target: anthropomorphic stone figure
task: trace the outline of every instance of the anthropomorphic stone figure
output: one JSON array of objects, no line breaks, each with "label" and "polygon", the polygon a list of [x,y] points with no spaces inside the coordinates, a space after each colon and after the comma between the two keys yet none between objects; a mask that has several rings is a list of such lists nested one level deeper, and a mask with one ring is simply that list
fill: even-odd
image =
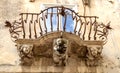
[{"label": "anthropomorphic stone figure", "polygon": [[59,38],[54,41],[55,43],[53,46],[53,56],[54,64],[57,65],[64,65],[65,66],[67,62],[68,56],[68,55],[67,51],[68,53],[67,44],[66,40],[63,40],[63,38]]},{"label": "anthropomorphic stone figure", "polygon": [[87,56],[87,59],[86,64],[90,66],[97,66],[98,64],[98,62],[101,58],[102,47],[98,46],[94,46],[92,47],[88,47],[88,52],[86,56]]},{"label": "anthropomorphic stone figure", "polygon": [[20,43],[18,47],[19,55],[21,58],[21,64],[24,65],[28,65],[32,64],[31,61],[32,63],[33,55],[33,45],[27,44],[21,44],[20,46]]}]

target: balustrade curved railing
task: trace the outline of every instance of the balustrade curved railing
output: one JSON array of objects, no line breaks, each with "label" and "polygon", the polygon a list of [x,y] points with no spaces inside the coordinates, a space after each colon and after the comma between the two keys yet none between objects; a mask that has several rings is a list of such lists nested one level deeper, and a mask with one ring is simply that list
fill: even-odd
[{"label": "balustrade curved railing", "polygon": [[106,41],[108,33],[108,29],[110,29],[109,23],[108,25],[104,25],[103,23],[99,24],[97,21],[98,17],[96,16],[81,16],[73,10],[70,9],[63,6],[56,6],[54,7],[50,7],[44,10],[39,13],[22,13],[20,14],[21,18],[17,21],[14,21],[11,27],[10,28],[11,37],[14,38],[16,39],[14,40],[23,39],[36,39],[40,37],[50,33],[62,31],[65,32],[71,32],[69,33],[77,35],[83,40],[97,40]]}]

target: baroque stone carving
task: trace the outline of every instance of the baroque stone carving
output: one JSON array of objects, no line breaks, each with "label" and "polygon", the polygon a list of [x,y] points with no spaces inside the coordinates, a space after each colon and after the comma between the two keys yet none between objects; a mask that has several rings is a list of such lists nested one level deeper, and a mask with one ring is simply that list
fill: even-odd
[{"label": "baroque stone carving", "polygon": [[34,56],[33,55],[33,45],[29,44],[19,44],[18,47],[19,55],[21,59],[19,60],[21,60],[21,64],[24,65],[31,65],[33,61]]},{"label": "baroque stone carving", "polygon": [[[101,44],[102,46],[106,43],[109,29],[113,29],[110,26],[110,22],[106,25],[102,23],[101,24],[97,22],[98,17],[96,16],[82,16],[77,13],[69,8],[67,8],[63,6],[56,6],[54,7],[50,7],[44,10],[39,13],[21,13],[20,16],[21,18],[18,20],[17,21],[15,20],[12,24],[8,21],[4,22],[7,24],[5,26],[10,28],[9,31],[11,35],[11,38],[14,39],[13,41],[18,44],[18,47],[19,54],[21,58],[21,64],[25,64],[29,65],[32,64],[34,56],[37,55],[38,55],[51,58],[50,56],[51,54],[49,51],[53,50],[52,53],[52,57],[55,64],[57,65],[61,63],[61,64],[66,65],[68,58],[68,39],[69,41],[69,46],[70,44],[70,40],[74,41],[77,41],[77,44],[80,44],[78,45],[74,45],[75,43],[72,43],[73,46],[70,47],[73,53],[76,55],[77,52],[77,56],[81,58],[85,58],[86,60],[86,64],[90,66],[95,65],[100,58],[101,56],[102,49]],[[55,27],[53,27],[53,21],[54,9],[57,9],[55,13],[57,13],[57,19],[56,19],[59,23],[60,17],[58,16],[62,15],[64,18],[64,23],[62,27],[64,29],[60,29],[59,25],[60,26],[61,25],[60,23],[56,24],[57,28]],[[68,32],[67,29],[69,29],[66,24],[67,24],[67,15],[70,14],[71,14],[72,18],[72,21],[76,21],[76,23],[73,29],[73,30]],[[41,43],[40,45],[40,42],[47,41],[45,38],[53,38],[53,39],[57,38],[58,39],[54,40],[52,48],[50,47],[48,47],[52,45],[47,45],[52,42],[43,44]],[[59,34],[60,31],[64,32],[67,40],[64,39],[63,38],[59,38],[55,37]],[[49,28],[46,23],[46,19],[50,18],[50,23],[51,27],[50,31],[52,32],[46,31],[50,29]],[[90,5],[87,3],[90,3],[89,0],[83,0],[85,5]],[[35,43],[39,44],[35,47],[34,51],[34,55],[33,52],[33,45],[30,44],[34,44],[35,46]],[[100,46],[96,46],[92,40],[96,41],[96,43]],[[93,44],[90,47],[87,41],[86,40],[90,41],[90,45]],[[17,43],[25,43],[25,40],[27,44],[19,44]],[[102,43],[98,44],[98,41],[103,41]],[[34,2],[36,0],[30,0],[30,2]],[[25,32],[27,28],[28,29],[30,30],[27,32]],[[36,26],[39,28],[41,29],[39,30],[37,30]],[[86,42],[86,46],[81,44],[85,44],[85,42]],[[30,26],[29,27],[25,27],[25,25],[26,23],[26,26]],[[51,36],[51,35],[55,36],[54,38],[52,37]],[[46,27],[42,27],[42,23],[44,26]],[[76,40],[80,39],[82,40],[78,41]],[[49,48],[51,48],[50,50],[46,50]],[[49,9],[51,11],[48,13]],[[32,24],[34,24],[34,26],[32,27]],[[36,34],[39,33],[40,33],[40,35]],[[72,36],[72,35],[76,35],[77,36]],[[80,27],[78,26],[80,23]],[[55,28],[55,32],[53,29]],[[50,13],[50,17],[47,16],[49,16]],[[75,38],[75,39],[72,38],[76,37]],[[19,41],[23,40],[22,41],[22,42]],[[42,20],[43,22],[40,21]],[[38,25],[39,23],[39,26],[36,25]],[[91,30],[86,30],[89,29]],[[39,49],[40,51],[37,50]],[[57,33],[56,31],[57,29]],[[82,36],[81,34],[82,32]],[[43,49],[44,47],[44,51]],[[83,29],[85,30],[82,30]],[[71,34],[68,34],[69,33]],[[69,37],[70,36],[72,37]],[[38,41],[39,40],[39,43]]]},{"label": "baroque stone carving", "polygon": [[91,66],[97,66],[99,62],[98,62],[101,58],[102,47],[100,46],[94,46],[86,48],[88,49],[88,53],[85,55],[87,56],[86,61],[86,65]]},{"label": "baroque stone carving", "polygon": [[65,66],[67,62],[68,58],[68,51],[67,44],[67,40],[60,38],[59,38],[54,41],[53,50],[53,57],[54,63],[57,67],[57,65],[61,65]]},{"label": "baroque stone carving", "polygon": [[78,57],[81,58],[86,58],[86,54],[88,53],[87,46],[83,45],[82,45],[78,48],[77,53]]}]

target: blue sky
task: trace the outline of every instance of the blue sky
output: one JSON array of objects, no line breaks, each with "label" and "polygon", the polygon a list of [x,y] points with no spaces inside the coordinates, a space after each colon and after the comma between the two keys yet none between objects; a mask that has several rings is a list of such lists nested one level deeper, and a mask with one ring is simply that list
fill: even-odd
[{"label": "blue sky", "polygon": [[[74,26],[74,20],[72,19],[72,15],[71,14],[67,14],[66,29],[67,32],[73,32],[74,31],[74,27],[73,26]],[[57,17],[57,14],[53,14],[53,17],[52,17],[53,31],[57,31],[58,17]],[[50,32],[51,28],[50,14],[48,14],[48,17],[46,21],[46,24],[47,24],[46,26],[47,26],[48,32]],[[62,28],[64,25],[65,18],[63,16],[61,16],[61,21],[59,20],[61,23],[62,24]],[[57,9],[53,9],[54,13],[57,13]],[[48,13],[51,13],[52,10],[50,9],[48,10]],[[70,13],[70,11],[67,10],[67,12],[69,12]],[[62,29],[63,29],[63,28]]]}]

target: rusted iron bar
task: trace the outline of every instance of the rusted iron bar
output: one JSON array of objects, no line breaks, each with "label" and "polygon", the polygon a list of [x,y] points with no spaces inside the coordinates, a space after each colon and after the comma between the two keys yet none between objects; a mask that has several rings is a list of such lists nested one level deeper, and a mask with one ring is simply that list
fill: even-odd
[{"label": "rusted iron bar", "polygon": [[31,38],[31,27],[32,21],[30,21],[29,24],[29,38]]},{"label": "rusted iron bar", "polygon": [[38,24],[38,17],[39,15],[37,13],[37,17],[36,21]]},{"label": "rusted iron bar", "polygon": [[85,37],[84,34],[85,36],[86,27],[86,23],[84,23],[84,28],[83,37],[82,37],[84,41]]},{"label": "rusted iron bar", "polygon": [[25,23],[27,23],[28,15],[27,13],[26,15],[26,19],[25,20],[24,19]]},{"label": "rusted iron bar", "polygon": [[72,20],[73,18],[73,11],[72,13]]},{"label": "rusted iron bar", "polygon": [[53,7],[51,10],[50,18],[51,30],[53,33],[53,25],[52,21],[53,13]]},{"label": "rusted iron bar", "polygon": [[13,27],[16,26],[21,26],[19,25],[23,26],[21,24],[23,23],[21,22],[14,21],[13,23]]},{"label": "rusted iron bar", "polygon": [[79,29],[79,36],[82,34],[80,33],[83,25],[85,23],[83,22],[82,21]]},{"label": "rusted iron bar", "polygon": [[48,8],[45,15],[46,19],[48,18]]},{"label": "rusted iron bar", "polygon": [[51,30],[53,33],[53,25],[52,21],[53,13],[53,7],[51,10],[50,20],[51,18],[50,22],[51,20]]},{"label": "rusted iron bar", "polygon": [[94,26],[94,32],[95,30],[94,36],[94,40],[96,40],[96,37],[98,25],[96,23]]},{"label": "rusted iron bar", "polygon": [[39,17],[39,21],[40,33],[41,37],[43,35],[43,31],[42,30],[40,18]]},{"label": "rusted iron bar", "polygon": [[81,18],[80,16],[78,21],[80,22],[80,27],[78,33],[79,37],[81,33],[80,33],[83,23]]},{"label": "rusted iron bar", "polygon": [[76,17],[76,14],[73,18],[73,21]]},{"label": "rusted iron bar", "polygon": [[89,41],[91,39],[90,34],[91,36],[92,24],[92,19],[90,17],[90,28],[88,38]]},{"label": "rusted iron bar", "polygon": [[78,21],[77,20],[77,16],[76,18],[76,25],[75,23],[74,33],[78,32],[76,30]]},{"label": "rusted iron bar", "polygon": [[17,26],[19,27],[14,27],[13,30],[15,30],[19,28],[22,28],[22,26]]},{"label": "rusted iron bar", "polygon": [[20,15],[26,14],[33,15],[31,14],[36,15],[40,13],[20,13]]},{"label": "rusted iron bar", "polygon": [[91,35],[92,28],[96,23],[96,19],[95,17],[94,22],[92,22],[92,18],[90,18],[90,28],[89,37],[88,35],[89,41],[91,39],[90,35]]},{"label": "rusted iron bar", "polygon": [[31,19],[29,23],[29,37],[30,39],[32,35],[31,32],[32,32],[31,29],[31,25],[33,22],[33,13],[31,16]]},{"label": "rusted iron bar", "polygon": [[36,26],[37,19],[36,21],[35,19],[34,24],[34,28],[35,38],[37,38]]},{"label": "rusted iron bar", "polygon": [[31,21],[33,24],[33,15],[32,13]]},{"label": "rusted iron bar", "polygon": [[57,27],[57,31],[59,31],[59,12],[57,7],[57,14],[58,20],[57,18],[58,22]]},{"label": "rusted iron bar", "polygon": [[26,34],[25,33],[24,23],[23,18],[23,13],[21,16],[22,23],[23,33],[23,37],[24,39]]},{"label": "rusted iron bar", "polygon": [[50,17],[51,29],[52,33],[53,32],[53,28],[52,19],[52,15],[51,13]]},{"label": "rusted iron bar", "polygon": [[84,19],[85,21],[84,26],[85,24],[84,29],[83,36],[83,40],[85,40],[85,39],[86,27],[88,23],[85,17]]},{"label": "rusted iron bar", "polygon": [[47,30],[46,23],[46,19],[44,13],[42,13],[43,20],[44,22],[45,32],[47,35]]},{"label": "rusted iron bar", "polygon": [[67,15],[64,15],[65,20],[64,21],[63,31],[67,30],[66,29],[66,27]]}]

